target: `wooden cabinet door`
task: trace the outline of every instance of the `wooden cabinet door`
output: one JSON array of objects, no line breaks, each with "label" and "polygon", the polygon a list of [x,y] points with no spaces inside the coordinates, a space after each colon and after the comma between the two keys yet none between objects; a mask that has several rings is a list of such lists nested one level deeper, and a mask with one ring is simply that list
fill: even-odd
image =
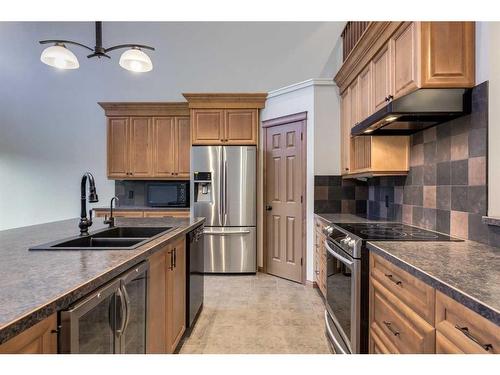
[{"label": "wooden cabinet door", "polygon": [[359,117],[358,121],[363,121],[373,113],[372,96],[372,73],[371,64],[368,65],[360,74],[358,78],[359,82]]},{"label": "wooden cabinet door", "polygon": [[217,109],[195,109],[191,111],[192,131],[192,144],[201,145],[213,145],[222,144],[222,140],[224,137],[224,111]]},{"label": "wooden cabinet door", "polygon": [[375,112],[383,107],[387,104],[387,99],[391,93],[391,76],[389,42],[382,49],[374,58],[372,61],[372,89],[373,111]]},{"label": "wooden cabinet door", "polygon": [[57,315],[55,312],[54,314],[43,320],[2,344],[0,346],[0,354],[57,354]]},{"label": "wooden cabinet door", "polygon": [[360,116],[359,93],[359,81],[357,78],[351,85],[349,88],[350,94],[350,103],[351,101],[350,110],[351,108],[350,115],[350,128],[354,127],[360,120]]},{"label": "wooden cabinet door", "polygon": [[405,22],[390,40],[390,49],[392,57],[392,64],[391,62],[393,87],[392,92],[395,99],[405,95],[419,87],[419,75],[418,64],[420,57],[418,42],[418,24],[415,22]]},{"label": "wooden cabinet door", "polygon": [[152,148],[153,144],[152,139],[152,120],[148,117],[131,117],[130,120],[130,172],[133,177],[151,177],[154,175],[153,171]]},{"label": "wooden cabinet door", "polygon": [[107,141],[107,154],[108,176],[110,178],[124,178],[129,176],[129,130],[129,119],[125,117],[108,118]]},{"label": "wooden cabinet door", "polygon": [[167,353],[167,306],[166,302],[167,294],[166,286],[167,270],[167,253],[169,250],[168,244],[164,249],[152,255],[149,259],[148,305],[147,346],[147,353],[157,353],[155,354]]},{"label": "wooden cabinet door", "polygon": [[174,117],[158,117],[154,119],[154,153],[155,177],[173,177],[176,169],[175,161],[176,137],[176,133],[175,128],[176,126]]},{"label": "wooden cabinet door", "polygon": [[174,352],[185,330],[186,324],[185,318],[186,276],[185,240],[182,238],[173,243],[169,252],[169,258],[166,263],[170,265],[167,274],[167,282],[168,314],[167,318],[168,326],[168,342],[168,352]]},{"label": "wooden cabinet door", "polygon": [[190,175],[190,155],[191,145],[190,130],[189,117],[177,117],[176,120],[176,162],[175,173],[178,178],[184,178],[189,179]]},{"label": "wooden cabinet door", "polygon": [[351,122],[350,118],[351,114],[351,94],[348,88],[344,93],[341,98],[341,164],[341,171],[342,175],[350,173],[350,148],[351,138],[350,134],[351,128]]},{"label": "wooden cabinet door", "polygon": [[257,118],[258,114],[257,110],[244,110],[236,109],[234,110],[225,110],[224,113],[225,117],[224,126],[224,142],[233,145],[257,145]]}]

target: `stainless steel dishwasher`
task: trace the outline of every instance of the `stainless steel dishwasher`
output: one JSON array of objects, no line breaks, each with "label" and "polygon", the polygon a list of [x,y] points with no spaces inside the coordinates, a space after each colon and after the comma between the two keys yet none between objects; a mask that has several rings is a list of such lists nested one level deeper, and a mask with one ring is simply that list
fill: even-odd
[{"label": "stainless steel dishwasher", "polygon": [[187,235],[188,242],[186,265],[186,297],[186,328],[192,327],[196,318],[201,311],[203,305],[204,291],[204,228],[203,225],[196,228]]},{"label": "stainless steel dishwasher", "polygon": [[73,305],[68,309],[60,313],[61,332],[59,346],[59,353],[102,354],[138,354],[146,352],[147,280],[149,266],[147,262],[142,262]]}]

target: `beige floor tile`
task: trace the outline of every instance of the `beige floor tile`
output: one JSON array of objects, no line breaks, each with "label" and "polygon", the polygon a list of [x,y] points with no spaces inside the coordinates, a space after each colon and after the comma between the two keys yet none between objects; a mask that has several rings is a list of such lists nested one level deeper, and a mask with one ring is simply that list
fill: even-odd
[{"label": "beige floor tile", "polygon": [[266,274],[259,273],[254,276],[209,276],[205,278],[205,293],[204,308],[189,337],[185,338],[180,350],[180,354],[248,354],[329,353],[329,349],[324,333],[323,317],[324,304],[317,291],[311,288]]}]

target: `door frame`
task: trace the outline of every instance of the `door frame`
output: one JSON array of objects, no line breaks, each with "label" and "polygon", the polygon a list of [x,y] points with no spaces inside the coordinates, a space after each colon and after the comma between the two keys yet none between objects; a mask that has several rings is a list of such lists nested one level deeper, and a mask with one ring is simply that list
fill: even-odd
[{"label": "door frame", "polygon": [[302,255],[301,284],[306,285],[307,261],[307,163],[307,111],[306,111],[262,121],[263,135],[263,186],[263,194],[262,209],[263,215],[262,219],[263,225],[263,239],[262,243],[263,249],[263,272],[267,273],[268,264],[267,233],[267,215],[265,209],[267,198],[266,180],[267,144],[267,129],[271,127],[289,124],[297,122],[301,122],[302,146],[302,171],[301,175],[302,181],[302,194],[303,198],[302,207]]}]

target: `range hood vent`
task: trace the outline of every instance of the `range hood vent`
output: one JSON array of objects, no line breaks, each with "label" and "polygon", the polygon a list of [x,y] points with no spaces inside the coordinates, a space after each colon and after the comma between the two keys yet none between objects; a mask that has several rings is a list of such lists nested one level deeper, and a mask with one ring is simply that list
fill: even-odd
[{"label": "range hood vent", "polygon": [[470,113],[471,103],[471,89],[420,89],[414,92],[390,102],[384,107],[356,125],[352,128],[351,133],[354,136],[365,135],[409,135],[427,128],[443,123]]}]

